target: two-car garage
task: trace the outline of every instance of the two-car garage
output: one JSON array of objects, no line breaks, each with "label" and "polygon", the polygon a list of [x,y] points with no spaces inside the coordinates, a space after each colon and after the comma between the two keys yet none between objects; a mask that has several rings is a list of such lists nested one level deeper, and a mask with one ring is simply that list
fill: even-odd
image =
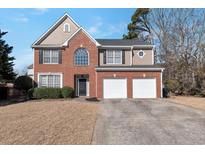
[{"label": "two-car garage", "polygon": [[[156,78],[133,78],[132,81],[132,98],[156,98],[157,96],[157,84]],[[128,87],[127,78],[114,78],[110,79],[103,79],[103,98],[128,98],[127,93],[128,95]]]}]

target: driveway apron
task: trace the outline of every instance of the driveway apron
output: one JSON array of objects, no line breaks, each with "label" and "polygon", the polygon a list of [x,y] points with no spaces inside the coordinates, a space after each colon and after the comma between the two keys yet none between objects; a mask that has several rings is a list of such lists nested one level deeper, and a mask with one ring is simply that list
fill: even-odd
[{"label": "driveway apron", "polygon": [[205,144],[205,111],[195,109],[181,105],[171,103],[167,100],[161,99],[121,99],[117,100],[103,100],[101,103],[102,109],[97,121],[93,138],[93,144]]}]

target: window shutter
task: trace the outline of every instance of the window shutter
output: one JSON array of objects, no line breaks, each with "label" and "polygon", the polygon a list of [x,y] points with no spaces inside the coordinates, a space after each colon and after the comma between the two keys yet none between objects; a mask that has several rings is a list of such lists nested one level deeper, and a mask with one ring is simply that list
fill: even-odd
[{"label": "window shutter", "polygon": [[43,64],[43,50],[39,50],[39,64]]},{"label": "window shutter", "polygon": [[125,64],[125,51],[123,49],[122,54],[122,64]]},{"label": "window shutter", "polygon": [[59,64],[62,64],[62,51],[60,49],[58,53],[59,53]]},{"label": "window shutter", "polygon": [[106,50],[103,50],[103,64],[106,64]]}]

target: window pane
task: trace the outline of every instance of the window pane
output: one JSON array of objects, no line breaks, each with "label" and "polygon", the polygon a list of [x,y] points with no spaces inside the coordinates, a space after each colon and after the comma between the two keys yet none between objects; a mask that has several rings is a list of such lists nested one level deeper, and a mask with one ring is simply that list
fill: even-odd
[{"label": "window pane", "polygon": [[88,65],[88,54],[86,49],[80,48],[81,49],[77,49],[77,51],[75,53],[75,65],[78,65],[83,66]]},{"label": "window pane", "polygon": [[65,32],[68,32],[68,25],[66,23],[65,28]]},{"label": "window pane", "polygon": [[60,75],[55,75],[54,83],[54,87],[60,87]]},{"label": "window pane", "polygon": [[57,50],[53,50],[55,51],[51,51],[51,62],[54,63],[59,63],[59,51]]},{"label": "window pane", "polygon": [[122,56],[122,51],[115,51],[115,57],[114,57],[116,65],[117,64],[121,64]]},{"label": "window pane", "polygon": [[121,57],[121,51],[115,51],[115,57]]},{"label": "window pane", "polygon": [[50,51],[48,50],[44,50],[43,53],[43,62],[46,63],[50,63]]},{"label": "window pane", "polygon": [[53,87],[53,75],[49,75],[48,78],[48,87]]},{"label": "window pane", "polygon": [[42,51],[44,52],[44,57],[50,57],[50,51],[46,50]]},{"label": "window pane", "polygon": [[117,64],[121,64],[121,58],[120,57],[116,57],[115,60],[116,65]]},{"label": "window pane", "polygon": [[47,87],[47,76],[45,75],[40,75],[39,77],[39,81],[40,87]]},{"label": "window pane", "polygon": [[107,59],[107,63],[111,63],[112,65],[113,61],[113,57],[108,57]]},{"label": "window pane", "polygon": [[107,57],[107,63],[112,64],[114,63],[113,59],[114,53],[113,51],[107,51],[107,55],[106,53]]}]

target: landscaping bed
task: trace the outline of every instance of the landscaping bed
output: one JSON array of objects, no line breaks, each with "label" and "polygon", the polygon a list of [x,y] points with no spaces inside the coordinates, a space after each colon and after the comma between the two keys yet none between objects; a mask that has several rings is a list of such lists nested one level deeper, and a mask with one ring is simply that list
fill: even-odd
[{"label": "landscaping bed", "polygon": [[98,111],[99,111],[99,107],[97,104],[85,103],[81,103],[74,100],[43,100],[37,101],[31,101],[24,103],[16,104],[0,107],[0,144],[91,144],[94,129]]}]

